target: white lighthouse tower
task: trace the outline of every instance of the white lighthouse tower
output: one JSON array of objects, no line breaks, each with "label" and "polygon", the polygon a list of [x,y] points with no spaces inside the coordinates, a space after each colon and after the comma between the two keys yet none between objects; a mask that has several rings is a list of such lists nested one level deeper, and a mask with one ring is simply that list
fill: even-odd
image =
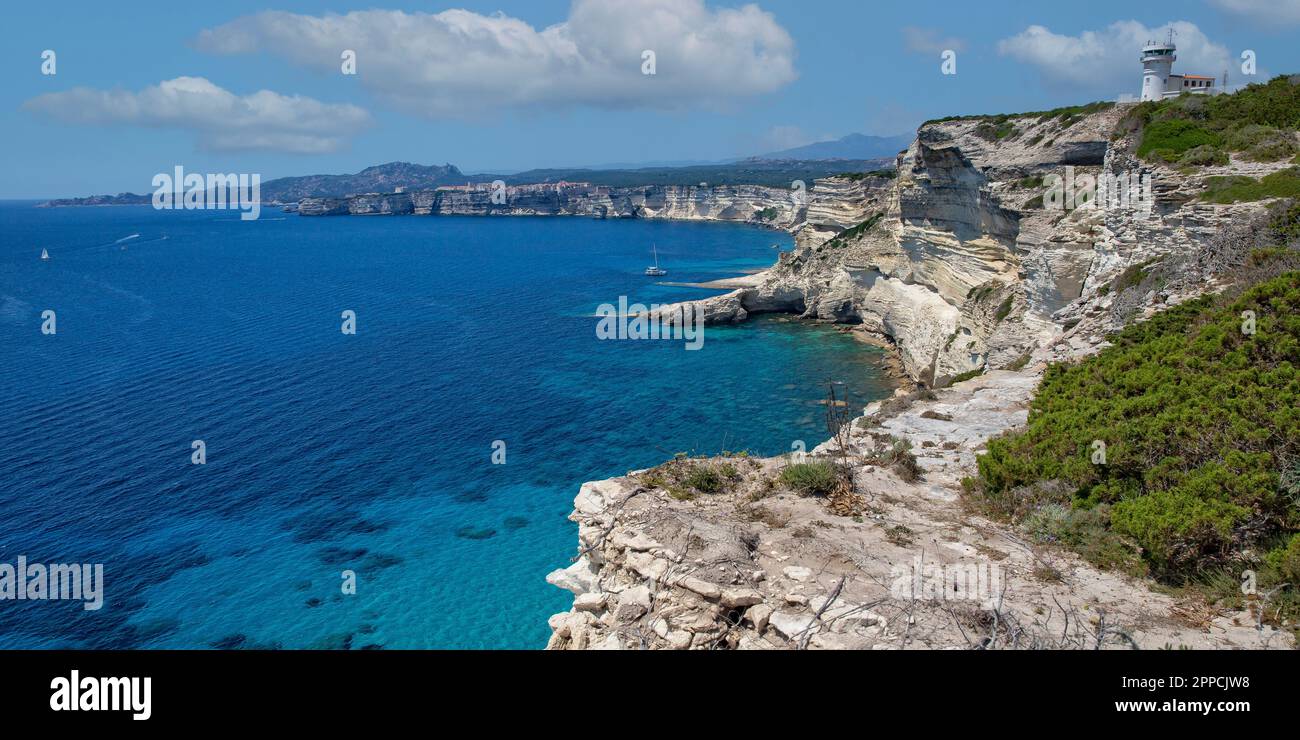
[{"label": "white lighthouse tower", "polygon": [[1166,42],[1149,41],[1143,48],[1141,58],[1144,68],[1141,95],[1141,101],[1161,100],[1169,86],[1173,63],[1176,59],[1176,47],[1173,42],[1172,29]]}]

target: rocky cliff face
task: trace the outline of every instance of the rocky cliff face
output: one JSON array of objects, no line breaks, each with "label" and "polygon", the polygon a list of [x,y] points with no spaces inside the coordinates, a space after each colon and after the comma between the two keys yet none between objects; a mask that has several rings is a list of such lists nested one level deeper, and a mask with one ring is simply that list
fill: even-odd
[{"label": "rocky cliff face", "polygon": [[[1091,315],[1107,313],[1114,298],[1096,294],[1127,268],[1151,259],[1192,254],[1224,225],[1259,210],[1260,204],[1208,205],[1190,200],[1205,174],[1192,176],[1139,163],[1130,153],[1132,142],[1114,132],[1124,109],[1115,107],[1078,118],[1024,116],[1010,119],[1000,130],[979,119],[927,123],[899,159],[897,180],[856,194],[842,183],[819,183],[813,192],[838,188],[836,197],[811,202],[796,233],[809,235],[750,287],[703,302],[710,321],[738,321],[753,313],[792,312],[813,319],[859,324],[896,347],[907,374],[915,381],[938,386],[961,374],[1011,365]],[[1153,178],[1152,210],[1052,202],[1044,177],[1060,177],[1063,199],[1106,174]],[[1252,166],[1234,162],[1225,173]]]},{"label": "rocky cliff face", "polygon": [[[1125,577],[1097,570],[1071,555],[1032,546],[1001,525],[970,514],[960,503],[961,483],[989,438],[1024,423],[1029,401],[1047,364],[1095,353],[1113,328],[1216,287],[1213,271],[1200,270],[1201,258],[1230,224],[1254,217],[1264,204],[1212,205],[1193,200],[1205,176],[1244,173],[1257,176],[1285,166],[1234,162],[1191,175],[1136,161],[1131,138],[1116,129],[1124,110],[1112,107],[1087,115],[1023,116],[992,123],[976,119],[927,123],[898,162],[897,180],[855,192],[852,182],[817,183],[830,200],[810,200],[795,249],[737,291],[698,302],[710,323],[740,321],[753,313],[782,312],[845,324],[894,346],[906,375],[923,387],[868,406],[843,443],[827,442],[812,454],[848,456],[862,501],[845,506],[795,494],[779,482],[788,458],[672,461],[655,469],[582,486],[571,519],[578,524],[579,554],[547,580],[576,594],[572,610],[551,617],[552,649],[603,648],[716,649],[974,647],[1291,647],[1289,636],[1256,626],[1252,614],[1200,614]],[[1150,206],[1057,207],[1042,178],[1061,176],[1064,195],[1103,175],[1152,176]],[[675,468],[701,465],[727,472],[722,493],[684,496]],[[917,470],[899,468],[890,455],[902,444],[916,453]],[[1143,277],[1152,264],[1168,265],[1159,281]],[[975,372],[981,376],[948,386],[956,375]]]},{"label": "rocky cliff face", "polygon": [[790,228],[804,221],[806,208],[788,190],[759,186],[719,186],[707,187],[653,186],[629,188],[580,185],[525,185],[507,187],[495,202],[491,188],[463,189],[449,188],[393,194],[369,194],[340,198],[308,198],[301,201],[298,212],[306,216],[335,215],[468,215],[479,216],[524,215],[582,216],[600,218],[652,218],[725,221],[755,223],[781,228]]},{"label": "rocky cliff face", "polygon": [[699,220],[748,223],[795,232],[799,244],[818,244],[862,221],[891,185],[891,180],[881,177],[846,178],[835,177],[816,180],[802,188],[787,189],[753,185],[612,187],[577,184],[507,186],[495,202],[491,187],[434,189],[400,193],[373,193],[342,198],[306,198],[300,201],[298,211],[302,216],[368,215],[461,215],[484,216],[536,215]]}]

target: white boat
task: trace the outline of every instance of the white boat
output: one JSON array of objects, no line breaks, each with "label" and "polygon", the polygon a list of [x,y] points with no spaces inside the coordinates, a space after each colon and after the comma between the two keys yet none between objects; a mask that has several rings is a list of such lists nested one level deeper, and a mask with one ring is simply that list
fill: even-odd
[{"label": "white boat", "polygon": [[45,261],[51,260],[47,250],[43,248],[41,253],[40,260]]},{"label": "white boat", "polygon": [[651,246],[654,251],[655,265],[645,268],[645,275],[650,276],[663,276],[667,275],[667,271],[659,267],[657,255],[657,247]]}]

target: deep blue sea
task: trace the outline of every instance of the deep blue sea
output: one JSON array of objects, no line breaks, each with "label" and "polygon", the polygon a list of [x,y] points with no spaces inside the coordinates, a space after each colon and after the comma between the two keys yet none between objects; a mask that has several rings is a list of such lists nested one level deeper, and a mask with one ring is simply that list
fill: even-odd
[{"label": "deep blue sea", "polygon": [[[38,209],[9,201],[0,211],[0,562],[104,563],[106,605],[96,612],[69,601],[0,601],[0,647],[540,648],[547,642],[547,616],[570,607],[571,595],[543,582],[576,553],[576,527],[566,519],[580,483],[659,463],[679,451],[781,453],[802,438],[810,448],[827,437],[820,404],[829,382],[839,382],[857,407],[890,391],[878,352],[833,329],[771,318],[706,330],[703,349],[687,352],[680,341],[597,341],[593,315],[599,303],[664,302],[712,294],[695,288],[661,286],[642,274],[655,244],[672,281],[710,280],[769,265],[788,235],[735,225],[566,218],[376,217],[304,218],[268,210],[249,223],[228,211],[156,211],[148,207]],[[57,334],[41,334],[41,313],[55,310]],[[193,440],[206,442],[206,465],[191,464]],[[341,593],[342,571],[357,573],[355,596]],[[356,335],[340,332],[345,309],[357,314]],[[505,441],[506,465],[492,465],[493,441]]]}]

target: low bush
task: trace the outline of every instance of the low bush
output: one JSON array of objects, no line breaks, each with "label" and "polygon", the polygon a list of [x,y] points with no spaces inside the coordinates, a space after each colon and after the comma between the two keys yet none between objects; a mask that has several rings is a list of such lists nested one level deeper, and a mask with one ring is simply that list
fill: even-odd
[{"label": "low bush", "polygon": [[984,374],[984,368],[980,367],[959,374],[950,381],[949,385],[954,385]]},{"label": "low bush", "polygon": [[1273,240],[1280,244],[1286,245],[1294,243],[1300,239],[1300,199],[1275,205],[1270,213],[1270,219],[1268,225]]},{"label": "low bush", "polygon": [[684,484],[702,493],[718,493],[723,489],[724,477],[713,465],[701,464],[693,468],[683,479]]},{"label": "low bush", "polygon": [[1300,167],[1290,167],[1258,179],[1247,176],[1220,176],[1206,178],[1206,188],[1202,196],[1204,200],[1216,203],[1229,203],[1243,201],[1254,201],[1272,197],[1289,198],[1300,197]]},{"label": "low bush", "polygon": [[911,442],[888,437],[888,444],[881,450],[875,452],[866,458],[868,463],[891,469],[897,475],[905,482],[916,482],[922,477],[923,471],[911,449]]},{"label": "low bush", "polygon": [[[1234,298],[1205,297],[1171,308],[1114,336],[1110,348],[1075,365],[1054,365],[1047,369],[1024,430],[992,440],[979,462],[981,496],[990,508],[1013,519],[1052,501],[1020,503],[1042,481],[1057,481],[1067,489],[1069,506],[1086,509],[1106,506],[1109,531],[1138,543],[1145,561],[1156,573],[1176,577],[1235,557],[1274,538],[1300,531],[1300,510],[1284,493],[1287,465],[1300,456],[1300,272],[1290,272],[1254,286]],[[1253,334],[1242,330],[1244,311],[1254,312]]]},{"label": "low bush", "polygon": [[1022,521],[1021,526],[1032,539],[1041,544],[1058,545],[1079,553],[1088,562],[1101,568],[1118,570],[1136,575],[1143,572],[1139,549],[1134,542],[1109,527],[1108,509],[1105,505],[1089,509],[1072,508],[1067,504],[1049,503],[1031,511]]},{"label": "low bush", "polygon": [[1149,274],[1148,268],[1155,263],[1156,259],[1151,259],[1129,266],[1116,277],[1110,285],[1110,289],[1117,293],[1141,285]]},{"label": "low bush", "polygon": [[1227,165],[1230,161],[1229,155],[1220,148],[1208,145],[1202,145],[1189,150],[1177,159],[1177,163],[1186,166],[1196,166]]},{"label": "low bush", "polygon": [[812,496],[824,496],[829,494],[838,486],[839,478],[835,465],[827,461],[788,464],[781,472],[779,479],[782,484],[794,491],[803,495]]},{"label": "low bush", "polygon": [[1228,151],[1241,152],[1245,158],[1256,161],[1275,161],[1288,159],[1296,155],[1295,131],[1300,127],[1300,76],[1279,76],[1265,84],[1253,84],[1235,93],[1210,97],[1185,95],[1166,100],[1141,103],[1128,111],[1118,126],[1117,133],[1140,130],[1141,134],[1136,154],[1141,158],[1186,166],[1226,164]]},{"label": "low bush", "polygon": [[984,122],[976,127],[974,134],[979,137],[989,141],[998,141],[1013,136],[1018,131],[1012,122],[1006,120],[997,122]]},{"label": "low bush", "polygon": [[1137,152],[1138,157],[1150,158],[1153,153],[1158,153],[1158,157],[1164,159],[1181,157],[1185,152],[1204,146],[1215,148],[1221,146],[1223,142],[1221,136],[1203,125],[1193,121],[1178,119],[1154,121],[1147,126]]}]

